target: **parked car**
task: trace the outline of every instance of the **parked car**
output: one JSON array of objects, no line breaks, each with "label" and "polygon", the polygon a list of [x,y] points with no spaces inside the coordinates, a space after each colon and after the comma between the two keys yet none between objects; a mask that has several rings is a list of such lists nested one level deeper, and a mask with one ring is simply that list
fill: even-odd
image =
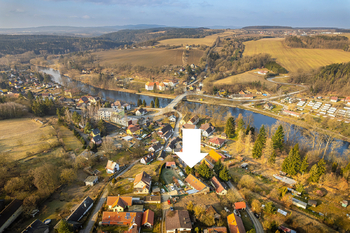
[{"label": "parked car", "polygon": [[258,219],[259,219],[259,215],[256,213],[254,213],[254,216]]}]

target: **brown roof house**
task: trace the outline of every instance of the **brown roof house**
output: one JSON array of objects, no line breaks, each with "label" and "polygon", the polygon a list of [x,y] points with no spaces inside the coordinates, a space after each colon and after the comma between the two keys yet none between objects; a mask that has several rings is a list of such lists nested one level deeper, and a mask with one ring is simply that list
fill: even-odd
[{"label": "brown roof house", "polygon": [[227,233],[227,228],[225,227],[213,227],[205,229],[204,228],[204,233]]},{"label": "brown roof house", "polygon": [[131,205],[132,207],[132,197],[122,197],[118,195],[119,196],[108,196],[107,199],[107,205],[108,209],[113,211],[114,212],[124,212],[127,207],[128,209]]},{"label": "brown roof house", "polygon": [[196,115],[192,117],[187,123],[189,124],[196,125],[199,121],[199,117]]},{"label": "brown roof house", "polygon": [[225,141],[225,139],[217,138],[219,137],[213,137],[215,138],[211,138],[209,141],[209,144],[218,148],[220,148],[224,145]]},{"label": "brown roof house", "polygon": [[140,229],[142,220],[143,213],[137,212],[109,212],[105,211],[102,215],[102,224],[105,225],[114,225],[129,226],[129,231],[126,231],[132,233],[136,232],[138,233]]},{"label": "brown roof house", "polygon": [[154,224],[154,212],[151,210],[147,209],[143,214],[142,222],[142,226],[149,228],[152,228]]},{"label": "brown roof house", "polygon": [[208,137],[213,133],[215,132],[215,127],[210,123],[204,123],[206,124],[202,124],[200,127],[200,128],[202,131],[202,135],[206,137]]},{"label": "brown roof house", "polygon": [[0,233],[2,232],[15,221],[18,216],[23,212],[22,201],[16,199],[14,200],[0,212]]},{"label": "brown roof house", "polygon": [[134,181],[134,193],[144,193],[146,194],[150,192],[151,184],[151,176],[144,172],[144,171],[139,174],[136,175]]},{"label": "brown roof house", "polygon": [[227,217],[228,226],[229,230],[230,233],[244,233],[246,232],[242,221],[240,217],[239,217],[233,213],[228,216]]},{"label": "brown roof house", "polygon": [[165,221],[166,227],[166,232],[169,233],[190,233],[192,229],[192,225],[189,214],[187,210],[177,210],[173,211],[169,210],[166,213],[166,217]]},{"label": "brown roof house", "polygon": [[218,179],[215,175],[213,178],[212,176],[211,182],[212,184],[215,188],[216,193],[219,195],[226,195],[227,193],[227,191],[224,186]]},{"label": "brown roof house", "polygon": [[197,190],[196,194],[197,193],[206,193],[210,191],[210,188],[207,186],[202,182],[194,176],[191,173],[190,176],[189,174],[185,180],[193,189]]}]

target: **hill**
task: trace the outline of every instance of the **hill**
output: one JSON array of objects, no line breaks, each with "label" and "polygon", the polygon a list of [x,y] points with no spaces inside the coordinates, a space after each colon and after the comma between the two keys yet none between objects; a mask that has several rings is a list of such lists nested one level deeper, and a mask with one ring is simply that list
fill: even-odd
[{"label": "hill", "polygon": [[332,49],[340,49],[347,50],[349,46],[349,41],[348,37],[344,36],[332,36],[318,35],[316,36],[302,36],[304,37],[290,36],[286,37],[285,42],[289,47],[296,48],[313,48]]},{"label": "hill", "polygon": [[148,41],[156,41],[164,39],[177,38],[200,38],[217,33],[224,30],[211,30],[203,28],[170,28],[166,27],[164,28],[143,29],[137,30],[132,30],[128,29],[106,34],[99,37],[100,38],[115,41],[129,43],[138,43]]},{"label": "hill", "polygon": [[262,40],[244,42],[245,48],[243,56],[250,56],[255,55],[261,53],[266,53],[271,55],[280,64],[290,72],[295,72],[301,69],[305,71],[309,71],[329,64],[336,63],[346,62],[350,61],[350,53],[342,50],[336,49],[318,49],[296,48],[292,48],[286,45],[283,38],[270,38],[268,39],[260,39]]}]

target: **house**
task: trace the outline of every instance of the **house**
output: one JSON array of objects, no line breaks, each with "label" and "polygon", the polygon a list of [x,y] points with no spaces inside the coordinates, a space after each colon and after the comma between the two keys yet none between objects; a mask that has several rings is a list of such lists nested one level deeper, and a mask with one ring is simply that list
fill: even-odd
[{"label": "house", "polygon": [[165,133],[166,134],[161,135],[161,138],[167,141],[167,139],[168,141],[171,136],[172,136],[173,132],[174,131],[170,130]]},{"label": "house", "polygon": [[26,229],[21,232],[23,233],[49,233],[49,226],[40,221],[41,220],[35,219],[29,226],[28,225]]},{"label": "house", "polygon": [[242,219],[233,213],[227,216],[227,220],[229,231],[231,233],[244,233],[246,232],[243,224]]},{"label": "house", "polygon": [[218,148],[220,148],[224,145],[225,141],[225,139],[223,139],[216,137],[214,137],[209,140],[209,144]]},{"label": "house", "polygon": [[0,233],[2,232],[16,220],[19,215],[23,212],[22,201],[18,200],[19,199],[14,199],[10,204],[3,209],[0,213],[1,218],[0,219]]},{"label": "house", "polygon": [[110,160],[108,160],[106,167],[106,171],[108,174],[112,174],[117,172],[118,170],[119,172],[119,164],[117,164],[117,163]]},{"label": "house", "polygon": [[110,120],[112,115],[116,112],[113,108],[100,108],[98,111],[98,115],[99,119],[108,120]]},{"label": "house", "polygon": [[300,115],[302,114],[298,113],[292,111],[284,110],[282,112],[283,114],[292,116],[296,117],[300,117]]},{"label": "house", "polygon": [[78,103],[82,104],[80,103],[85,103],[85,104],[89,103],[89,101],[88,97],[84,96],[82,97],[78,100]]},{"label": "house", "polygon": [[96,135],[98,136],[94,136],[91,140],[94,144],[99,145],[102,143],[102,139],[100,135]]},{"label": "house", "polygon": [[127,134],[132,135],[140,135],[141,133],[141,129],[139,125],[138,124],[134,125],[132,124],[128,126],[127,131],[126,129]]},{"label": "house", "polygon": [[292,198],[292,203],[298,207],[305,209],[307,208],[307,203],[301,201],[295,198]]},{"label": "house", "polygon": [[234,205],[235,210],[241,210],[241,209],[245,210],[246,208],[246,203],[244,202],[235,202]]},{"label": "house", "polygon": [[204,230],[203,232],[206,233],[227,233],[227,228],[225,227],[213,227],[205,229]]},{"label": "house", "polygon": [[165,223],[166,227],[166,232],[169,233],[190,233],[192,229],[192,225],[191,220],[189,214],[187,210],[177,210],[173,211],[169,210],[166,213]]},{"label": "house", "polygon": [[157,86],[160,91],[164,91],[165,89],[165,85],[162,81],[161,84],[160,82],[158,86]]},{"label": "house", "polygon": [[91,132],[93,137],[98,136],[96,135],[100,135],[100,130],[97,128],[96,128],[91,131],[93,132]]},{"label": "house", "polygon": [[77,222],[82,219],[85,214],[92,208],[93,204],[94,204],[92,199],[88,196],[79,204],[79,205],[66,219],[67,222]]},{"label": "house", "polygon": [[187,123],[191,118],[191,114],[189,113],[188,113],[181,119],[180,124],[182,125]]},{"label": "house", "polygon": [[177,144],[181,141],[181,138],[177,137],[173,139],[169,142],[169,143],[165,150],[168,152],[174,152],[174,148],[175,149]]},{"label": "house", "polygon": [[162,149],[163,147],[163,145],[159,142],[157,142],[157,143],[150,146],[148,150],[149,152],[153,152],[155,153]]},{"label": "house", "polygon": [[169,121],[173,122],[177,122],[176,121],[177,118],[173,115],[168,118],[169,120]]},{"label": "house", "polygon": [[330,101],[333,102],[338,102],[339,100],[339,98],[338,97],[334,97],[334,96],[330,98]]},{"label": "house", "polygon": [[343,208],[344,206],[346,208],[348,205],[348,201],[346,200],[344,200],[340,202]]},{"label": "house", "polygon": [[98,177],[96,176],[88,176],[84,181],[86,186],[94,186],[94,183],[95,185],[98,181]]},{"label": "house", "polygon": [[140,163],[147,165],[149,164],[156,159],[157,155],[154,153],[149,153],[149,154],[141,158]]},{"label": "house", "polygon": [[173,130],[172,126],[168,124],[169,125],[166,125],[161,129],[158,131],[158,135],[162,136],[163,135],[167,132],[170,131],[172,134]]},{"label": "house", "polygon": [[259,69],[258,74],[263,75],[265,75],[269,72],[265,70],[260,70]]},{"label": "house", "polygon": [[264,109],[268,110],[272,110],[274,107],[274,105],[268,102],[266,103],[265,103],[263,107],[264,107]]},{"label": "house", "polygon": [[282,226],[279,226],[278,230],[283,233],[297,233],[295,230],[291,229],[281,225]]},{"label": "house", "polygon": [[149,91],[152,91],[154,88],[155,83],[157,87],[159,85],[158,82],[147,82],[145,85],[145,89]]},{"label": "house", "polygon": [[148,111],[142,108],[139,108],[135,113],[135,115],[140,116],[145,115],[147,112]]},{"label": "house", "polygon": [[220,182],[216,176],[213,176],[211,180],[211,184],[215,187],[215,190],[218,195],[225,195],[227,194],[227,190],[226,190],[224,185],[222,185],[224,184]]},{"label": "house", "polygon": [[151,176],[147,174],[147,173],[143,171],[135,176],[134,183],[134,193],[148,193],[150,192],[151,184]]},{"label": "house", "polygon": [[173,160],[172,162],[166,162],[166,163],[165,167],[169,169],[172,168],[176,168],[176,164]]},{"label": "house", "polygon": [[161,196],[157,195],[159,196],[146,196],[144,199],[144,203],[149,204],[160,204],[161,202]]},{"label": "house", "polygon": [[128,209],[131,205],[132,207],[132,197],[122,197],[118,195],[119,196],[109,196],[108,195],[106,205],[107,203],[108,210],[110,210],[114,212],[124,212],[127,207]]},{"label": "house", "polygon": [[220,219],[221,216],[217,211],[212,205],[208,205],[210,206],[207,206],[206,213],[211,215],[214,216],[214,219]]},{"label": "house", "polygon": [[187,176],[185,180],[193,189],[197,190],[197,192],[202,192],[202,193],[204,192],[205,193],[210,191],[209,187],[207,186],[202,182],[194,176],[191,174]]},{"label": "house", "polygon": [[143,214],[142,223],[141,225],[147,228],[152,228],[154,224],[154,212],[151,210],[147,209]]},{"label": "house", "polygon": [[[112,225],[129,226],[129,230],[128,232],[139,232],[140,226],[141,228],[142,217],[143,213],[137,212],[114,212],[104,211],[102,214],[102,225]],[[134,226],[137,231],[130,231],[130,230],[134,228]]]},{"label": "house", "polygon": [[206,124],[202,124],[200,127],[203,136],[208,137],[213,133],[215,132],[215,127],[210,123],[204,123]]},{"label": "house", "polygon": [[213,161],[211,161],[206,157],[200,162],[203,163],[203,162],[211,169],[215,168],[214,167],[214,163],[211,162]]},{"label": "house", "polygon": [[225,156],[220,153],[219,153],[212,149],[208,154],[211,159],[216,162],[219,160],[224,161],[226,158],[226,156]]},{"label": "house", "polygon": [[317,201],[315,200],[310,200],[309,198],[308,202],[308,206],[309,205],[313,207],[316,207],[317,205]]},{"label": "house", "polygon": [[196,125],[199,121],[199,117],[196,115],[191,118],[190,119],[187,123],[189,124]]},{"label": "house", "polygon": [[187,124],[187,123],[183,125],[182,124],[182,129],[197,129],[197,126],[192,124]]},{"label": "house", "polygon": [[163,161],[167,155],[166,154],[163,150],[160,150],[158,153],[157,161],[158,160]]},{"label": "house", "polygon": [[346,105],[350,105],[350,97],[346,97],[345,99]]}]

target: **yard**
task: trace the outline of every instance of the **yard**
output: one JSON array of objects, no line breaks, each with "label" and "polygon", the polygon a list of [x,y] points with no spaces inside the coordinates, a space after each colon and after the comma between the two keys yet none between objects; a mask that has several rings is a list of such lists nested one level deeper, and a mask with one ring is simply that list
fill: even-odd
[{"label": "yard", "polygon": [[69,151],[74,151],[78,150],[78,153],[82,148],[82,143],[74,136],[73,132],[64,126],[55,126],[58,127],[58,134],[62,139],[66,150]]},{"label": "yard", "polygon": [[182,180],[180,176],[179,176],[177,171],[176,170],[172,168],[169,169],[165,167],[162,169],[161,178],[165,181],[166,185],[167,185],[171,183],[174,183],[173,178],[174,177],[180,180]]}]

